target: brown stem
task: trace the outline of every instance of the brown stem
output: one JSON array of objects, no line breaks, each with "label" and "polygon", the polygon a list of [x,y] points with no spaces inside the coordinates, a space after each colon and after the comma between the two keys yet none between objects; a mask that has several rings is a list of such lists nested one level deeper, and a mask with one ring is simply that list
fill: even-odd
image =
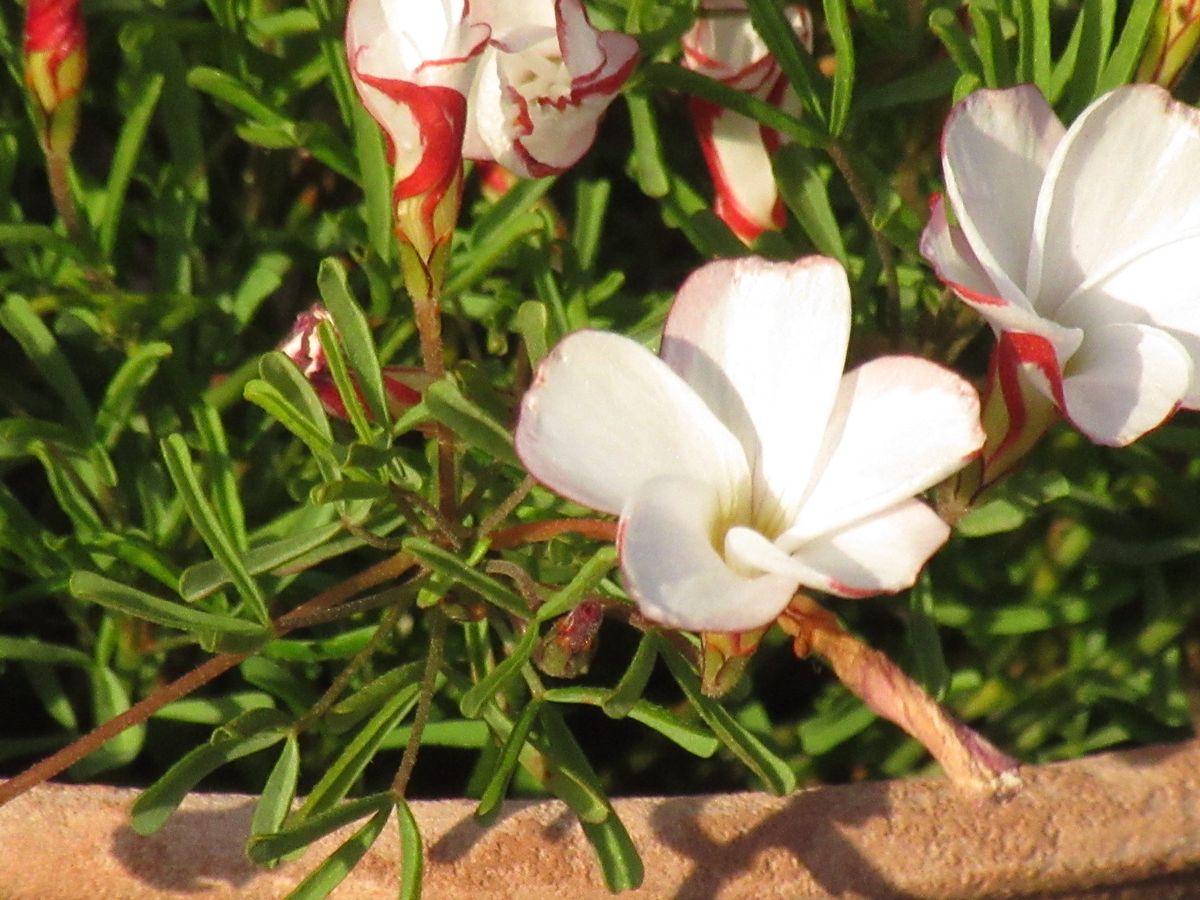
[{"label": "brown stem", "polygon": [[[248,653],[225,653],[207,661],[174,681],[163,686],[119,715],[103,723],[59,751],[42,760],[0,785],[0,806],[64,771],[128,728],[144,722],[164,706],[193,692],[231,669],[252,654]],[[354,575],[275,620],[275,634],[282,635],[297,627],[312,613],[341,603],[361,592],[400,575],[415,564],[415,560],[406,554],[398,554]]]},{"label": "brown stem", "polygon": [[794,651],[803,658],[813,652],[827,661],[843,684],[878,714],[899,726],[923,745],[940,764],[951,781],[966,789],[982,790],[997,796],[1014,791],[1021,785],[1017,763],[971,729],[954,719],[888,657],[866,645],[843,629],[834,616],[803,595],[799,596],[778,620],[782,628],[794,637]]},{"label": "brown stem", "polygon": [[901,315],[898,277],[892,247],[875,226],[875,206],[866,186],[854,168],[848,153],[838,141],[831,141],[826,150],[850,190],[871,234],[885,274],[887,297],[887,305],[880,319],[880,326],[895,336],[899,336],[901,327]]},{"label": "brown stem", "polygon": [[617,535],[617,523],[609,520],[571,518],[525,523],[498,530],[492,533],[491,545],[493,549],[504,549],[528,543],[548,541],[562,534],[574,533],[598,540],[615,542]]},{"label": "brown stem", "polygon": [[68,155],[47,149],[46,156],[49,185],[54,205],[66,228],[68,236],[73,243],[80,247],[88,247],[87,238],[82,228],[81,220],[69,179],[70,160]]},{"label": "brown stem", "polygon": [[442,654],[446,630],[446,616],[439,610],[435,608],[431,611],[433,632],[430,639],[430,646],[421,683],[419,698],[409,736],[402,759],[391,788],[394,796],[403,797],[416,762],[420,747],[420,741],[429,713],[436,684],[437,676],[441,668]]}]

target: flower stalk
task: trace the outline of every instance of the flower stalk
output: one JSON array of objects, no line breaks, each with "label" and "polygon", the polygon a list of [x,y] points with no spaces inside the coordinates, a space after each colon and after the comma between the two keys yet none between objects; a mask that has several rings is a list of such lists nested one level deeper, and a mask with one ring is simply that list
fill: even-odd
[{"label": "flower stalk", "polygon": [[1017,763],[977,733],[952,717],[915,682],[884,654],[868,646],[845,630],[833,615],[802,593],[798,595],[777,621],[784,631],[793,637],[793,651],[802,659],[814,654],[827,661],[843,684],[872,710],[900,727],[925,747],[955,784],[967,790],[1000,796],[1019,790],[1021,783]]}]

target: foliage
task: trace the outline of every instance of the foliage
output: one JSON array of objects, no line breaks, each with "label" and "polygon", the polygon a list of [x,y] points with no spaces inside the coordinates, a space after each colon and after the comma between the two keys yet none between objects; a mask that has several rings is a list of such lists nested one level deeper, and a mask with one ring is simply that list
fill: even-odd
[{"label": "foliage", "polygon": [[[55,215],[27,98],[16,88],[0,92],[0,707],[0,763],[8,773],[72,740],[216,653],[228,672],[110,740],[71,769],[71,777],[151,784],[133,812],[137,830],[152,832],[196,783],[262,791],[248,852],[266,865],[347,822],[361,827],[297,892],[322,896],[362,854],[398,807],[410,894],[419,883],[419,835],[404,797],[466,793],[487,820],[505,795],[558,796],[578,817],[614,890],[640,882],[640,860],[607,798],[612,793],[764,788],[921,772],[925,752],[814,666],[795,660],[783,635],[769,634],[734,693],[718,703],[699,692],[690,637],[658,632],[633,614],[605,540],[551,525],[585,512],[527,480],[511,448],[513,411],[539,359],[569,330],[601,326],[652,342],[675,287],[701,261],[747,251],[710,209],[703,163],[691,139],[680,91],[731,106],[792,138],[775,163],[790,221],[753,248],[772,259],[821,252],[842,259],[852,276],[856,360],[891,350],[915,351],[981,378],[991,337],[938,283],[916,252],[929,194],[941,188],[936,142],[949,103],[977,87],[1036,82],[1066,119],[1135,72],[1151,5],[1110,0],[825,1],[817,16],[815,55],[800,46],[772,0],[749,0],[756,22],[806,107],[799,119],[678,67],[678,39],[696,16],[689,0],[593,0],[593,20],[638,35],[644,60],[584,162],[562,177],[523,182],[495,203],[468,191],[443,296],[449,375],[401,415],[388,408],[379,367],[418,360],[417,339],[390,229],[389,178],[379,132],[356,104],[341,45],[342,3],[98,0],[87,5],[91,62],[71,183],[84,220],[84,240],[69,239]],[[910,595],[836,604],[837,615],[1003,748],[1032,763],[1188,734],[1200,639],[1195,563],[1200,531],[1200,426],[1186,413],[1130,449],[1098,449],[1062,426],[961,527]],[[332,420],[301,373],[273,348],[318,295],[334,317],[321,336],[349,419]],[[587,674],[546,671],[544,646],[557,623],[584,599],[602,603],[606,620]],[[0,49],[12,87],[21,84],[20,7],[0,5]],[[456,519],[438,512],[437,435],[454,435]],[[1176,95],[1195,102],[1198,85],[1185,79]]]}]

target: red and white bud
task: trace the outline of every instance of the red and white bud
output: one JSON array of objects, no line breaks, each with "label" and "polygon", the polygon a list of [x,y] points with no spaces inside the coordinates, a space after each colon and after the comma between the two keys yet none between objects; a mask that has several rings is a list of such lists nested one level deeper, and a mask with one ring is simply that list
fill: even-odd
[{"label": "red and white bud", "polygon": [[87,66],[86,30],[79,0],[28,0],[23,45],[25,83],[33,99],[40,131],[40,138],[48,153],[68,155],[78,129],[79,97],[85,81]]},{"label": "red and white bud", "polygon": [[1200,44],[1200,0],[1160,0],[1158,10],[1152,21],[1150,34],[1143,52],[1136,77],[1138,81],[1152,82],[1171,89],[1176,84],[1187,65],[1194,57]]}]

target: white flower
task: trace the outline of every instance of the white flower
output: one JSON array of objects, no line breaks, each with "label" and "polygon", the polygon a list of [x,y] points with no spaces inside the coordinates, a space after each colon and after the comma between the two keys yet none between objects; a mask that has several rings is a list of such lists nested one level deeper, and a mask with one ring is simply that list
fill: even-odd
[{"label": "white flower", "polygon": [[[689,108],[716,191],[714,210],[743,241],[750,243],[764,231],[783,227],[784,213],[771,166],[771,157],[782,141],[780,134],[738,113],[699,98],[689,98]],[[798,113],[800,106],[780,67],[753,26],[744,0],[703,0],[700,17],[682,39],[683,66],[762,100]],[[812,49],[812,20],[806,8],[789,4],[785,13],[801,41]]]},{"label": "white flower", "polygon": [[[1035,87],[975,91],[955,108],[946,124],[942,147],[947,198],[937,200],[920,246],[942,280],[987,320],[999,337],[994,366],[1013,420],[1024,420],[1030,390],[1052,402],[1077,427],[1097,444],[1125,445],[1163,422],[1177,407],[1200,408],[1197,362],[1200,344],[1200,112],[1176,102],[1158,86],[1122,87],[1096,100],[1066,130]],[[947,200],[957,223],[949,220]]]},{"label": "white flower", "polygon": [[851,598],[904,589],[948,535],[948,527],[915,495],[960,468],[981,446],[977,395],[962,378],[932,363],[911,357],[879,358],[842,377],[850,322],[849,292],[844,270],[830,258],[811,257],[788,264],[750,258],[710,263],[693,274],[682,287],[667,319],[660,358],[629,338],[590,330],[569,335],[543,363],[522,405],[516,436],[517,451],[531,474],[578,503],[620,516],[618,542],[626,585],[646,616],[672,626],[697,631],[743,631],[771,623],[801,585]]},{"label": "white flower", "polygon": [[600,118],[636,64],[638,47],[634,38],[617,32],[601,32],[592,27],[580,0],[476,0],[471,17],[488,24],[493,38],[482,58],[472,87],[464,150],[466,158],[496,162],[521,177],[539,177],[560,172],[577,162],[593,143]]}]

